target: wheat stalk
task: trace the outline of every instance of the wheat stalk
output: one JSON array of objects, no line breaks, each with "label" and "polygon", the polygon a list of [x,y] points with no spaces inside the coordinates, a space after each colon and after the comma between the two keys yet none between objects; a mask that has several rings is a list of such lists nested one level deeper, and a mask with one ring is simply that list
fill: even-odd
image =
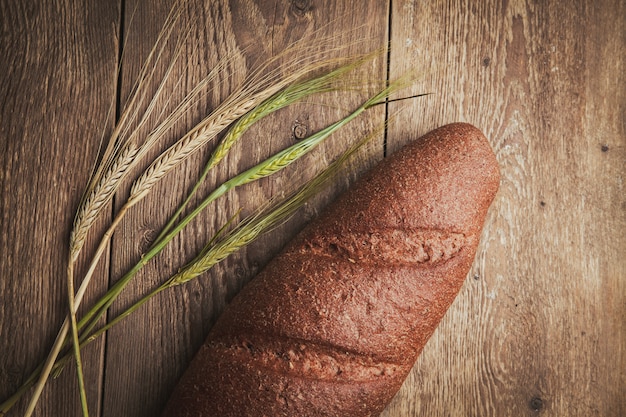
[{"label": "wheat stalk", "polygon": [[[379,53],[378,52],[356,57],[350,65],[349,59],[322,59],[318,50],[310,51],[310,46],[296,43],[254,71],[246,83],[211,114],[171,147],[159,156],[133,184],[130,196],[114,224],[117,224],[125,212],[147,195],[150,190],[161,178],[214,137],[226,127],[263,101],[296,80],[323,68],[339,63],[349,63],[307,84],[303,84],[304,88],[290,90],[291,96],[283,96],[284,102],[274,101],[271,105],[261,109],[258,115],[249,120],[250,124],[271,112],[309,94],[324,91],[323,84],[327,83]],[[225,66],[226,62],[222,62],[215,68],[192,90],[172,113],[149,134],[144,142],[138,147],[131,142],[126,145],[126,151],[121,152],[113,161],[110,165],[121,168],[113,174],[112,170],[105,174],[98,172],[91,178],[89,196],[81,205],[71,234],[70,245],[71,260],[76,260],[91,226],[101,210],[111,198],[120,182],[140,158],[149,151],[152,147],[176,121],[180,119],[205,86],[209,84]],[[281,79],[278,71],[273,71],[268,74],[264,72],[281,58],[293,54],[304,58],[292,60],[284,69],[289,75]],[[229,137],[234,140],[219,147],[215,155],[214,165],[225,156],[236,137],[246,129],[241,123],[237,128],[242,129]],[[124,112],[121,120],[111,138],[109,144],[116,142],[130,123],[130,112]],[[162,82],[148,109],[152,109],[156,98],[162,92]],[[166,39],[171,35],[169,30],[159,37]],[[143,74],[139,77],[149,79],[153,73]],[[130,135],[131,139],[137,137],[138,128]],[[303,64],[307,58],[312,59],[313,63]],[[165,79],[169,76],[172,67],[169,66]],[[176,21],[179,15],[173,14],[172,21]],[[130,103],[135,104],[136,93]],[[319,43],[324,45],[328,39]],[[112,235],[112,230],[105,235]],[[142,118],[141,125],[146,118]],[[132,154],[127,151],[133,149]]]}]

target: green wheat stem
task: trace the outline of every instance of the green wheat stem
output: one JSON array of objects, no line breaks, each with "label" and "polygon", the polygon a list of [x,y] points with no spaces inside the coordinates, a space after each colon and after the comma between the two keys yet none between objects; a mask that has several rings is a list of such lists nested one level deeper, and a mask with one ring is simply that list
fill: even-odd
[{"label": "green wheat stem", "polygon": [[70,313],[72,346],[74,354],[79,389],[79,393],[82,413],[84,417],[88,417],[89,413],[86,393],[82,363],[80,351],[80,345],[76,318],[75,297],[73,281],[74,277],[73,268],[73,262],[70,260],[68,267],[68,300]]}]

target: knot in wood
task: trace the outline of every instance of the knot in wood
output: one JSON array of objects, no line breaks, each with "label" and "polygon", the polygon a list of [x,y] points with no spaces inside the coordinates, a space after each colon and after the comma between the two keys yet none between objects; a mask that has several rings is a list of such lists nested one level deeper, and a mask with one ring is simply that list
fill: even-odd
[{"label": "knot in wood", "polygon": [[305,14],[311,10],[312,8],[312,4],[311,0],[291,0],[292,9],[296,15],[300,15],[301,16]]},{"label": "knot in wood", "polygon": [[248,277],[248,273],[247,269],[243,266],[242,265],[238,265],[235,269],[234,272],[236,276],[239,280],[242,280]]},{"label": "knot in wood", "polygon": [[298,120],[296,120],[292,128],[293,137],[297,140],[301,140],[307,137],[308,131],[308,127],[305,123]]},{"label": "knot in wood", "polygon": [[543,400],[539,397],[533,397],[530,401],[529,405],[532,410],[536,412],[538,412],[542,410],[544,405],[543,402]]}]

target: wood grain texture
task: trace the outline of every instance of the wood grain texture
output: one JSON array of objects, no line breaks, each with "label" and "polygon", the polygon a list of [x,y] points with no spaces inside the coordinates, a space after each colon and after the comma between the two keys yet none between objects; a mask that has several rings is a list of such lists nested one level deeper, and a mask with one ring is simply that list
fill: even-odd
[{"label": "wood grain texture", "polygon": [[[37,2],[3,1],[0,5],[0,25],[2,32],[0,74],[0,240],[0,395],[2,399],[11,394],[45,356],[67,311],[67,297],[65,273],[69,233],[76,207],[95,159],[101,134],[112,127],[106,116],[115,99],[119,7],[118,2],[82,4],[71,2]],[[74,367],[70,367],[46,389],[35,416],[76,415],[80,411]],[[91,410],[97,415],[100,405],[103,345],[99,343],[85,351],[84,360],[88,365],[86,375]],[[84,300],[89,303],[109,283],[102,271]],[[11,415],[20,415],[26,408],[21,402]],[[86,252],[94,245],[87,243]]]},{"label": "wood grain texture", "polygon": [[[191,28],[173,77],[181,83],[167,87],[165,98],[178,99],[224,56],[232,56],[233,78],[224,77],[158,145],[162,150],[217,105],[254,66],[302,37],[339,35],[334,44],[351,45],[343,53],[363,52],[391,42],[389,69],[392,79],[411,69],[423,75],[413,89],[398,95],[434,93],[424,98],[391,103],[387,111],[393,119],[385,139],[377,137],[343,176],[294,219],[192,283],[162,294],[85,351],[90,414],[104,416],[155,416],[227,301],[319,210],[377,160],[433,128],[456,120],[479,126],[490,140],[502,168],[502,186],[490,213],[474,266],[459,297],[426,347],[406,383],[382,416],[626,416],[626,203],[624,183],[626,168],[626,29],[626,4],[618,0],[530,1],[526,0],[364,1],[296,0],[187,1],[175,38]],[[0,0],[0,248],[0,399],[13,392],[46,354],[66,311],[65,262],[72,218],[96,155],[101,131],[112,127],[105,117],[115,93],[121,109],[173,1],[50,2]],[[332,160],[350,141],[382,122],[386,112],[382,105],[286,173],[240,189],[214,204],[139,275],[112,310],[113,315],[170,275],[201,248],[208,235],[241,208],[241,216]],[[129,213],[112,242],[110,265],[104,261],[86,304],[137,261],[198,174],[207,157],[209,145],[157,186],[151,195]],[[309,103],[288,108],[259,123],[208,180],[201,193],[293,142],[295,125],[312,133],[354,108],[369,91],[324,97],[332,106]],[[47,386],[35,415],[80,416],[74,370],[72,366]],[[371,62],[361,73],[364,80],[385,80],[388,65],[384,57]],[[86,249],[87,256],[108,217],[104,214]],[[175,48],[169,46],[156,72],[162,74]],[[116,73],[120,39],[125,45],[120,79]],[[128,192],[129,182],[119,191],[113,208],[118,208]],[[8,416],[20,416],[26,407],[23,401]]]}]

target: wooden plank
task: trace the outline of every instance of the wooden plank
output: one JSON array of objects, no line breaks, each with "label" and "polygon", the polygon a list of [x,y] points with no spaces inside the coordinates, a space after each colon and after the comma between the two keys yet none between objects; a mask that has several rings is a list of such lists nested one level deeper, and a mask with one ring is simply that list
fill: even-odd
[{"label": "wooden plank", "polygon": [[[126,321],[113,328],[107,336],[106,378],[104,390],[104,416],[150,416],[158,414],[178,378],[205,337],[213,322],[226,303],[298,229],[306,219],[315,214],[316,208],[343,189],[358,172],[382,156],[382,134],[354,163],[353,170],[291,222],[192,283],[161,294]],[[330,44],[334,47],[355,44],[342,50],[342,55],[366,52],[385,45],[387,37],[387,3],[370,0],[357,10],[352,9],[350,2],[317,1],[287,2],[238,0],[227,2],[191,2],[185,9],[183,20],[198,18],[203,26],[192,29],[182,62],[174,70],[176,74],[185,73],[184,87],[191,87],[219,60],[233,53],[238,72],[234,80],[223,77],[216,91],[202,100],[174,130],[166,142],[172,141],[229,94],[234,82],[269,57],[277,55],[288,45],[315,32],[319,36],[340,35]],[[204,245],[208,236],[241,208],[243,217],[271,197],[293,185],[294,181],[308,177],[366,131],[382,124],[385,110],[382,106],[371,111],[366,119],[335,136],[317,152],[286,173],[230,193],[189,226],[180,238],[175,239],[156,261],[147,265],[113,308],[113,315],[170,275]],[[259,123],[210,178],[204,193],[216,184],[295,142],[293,131],[295,124],[311,133],[333,122],[374,91],[373,87],[361,93],[334,94],[325,98],[326,108],[314,102],[289,108]],[[146,251],[147,242],[152,238],[181,199],[181,194],[192,185],[207,157],[205,149],[157,187],[148,198],[128,214],[114,240],[111,277],[115,280]],[[127,26],[125,46],[130,62],[123,67],[122,96],[127,95],[143,56],[147,54],[169,7],[168,2],[127,2],[127,19],[136,6],[135,20]],[[361,79],[385,81],[386,64],[383,56],[367,66],[360,74]],[[168,91],[167,96],[181,97],[181,90]],[[328,56],[338,55],[337,51],[328,50]],[[340,34],[347,28],[355,28],[344,34]]]},{"label": "wooden plank", "polygon": [[474,267],[460,295],[424,351],[412,374],[384,416],[520,416],[524,415],[577,416],[626,416],[625,382],[626,300],[626,202],[623,182],[626,157],[624,58],[626,54],[626,6],[620,1],[525,2],[473,1],[417,2],[393,1],[391,75],[396,75],[414,66],[426,74],[415,92],[434,92],[417,106],[402,102],[391,107],[391,115],[402,106],[405,110],[389,132],[390,149],[437,126],[454,121],[469,121],[482,129],[490,139],[502,167],[502,186],[489,217]]},{"label": "wooden plank", "polygon": [[[0,1],[0,26],[3,30],[0,45],[0,174],[0,359],[0,396],[2,400],[15,391],[47,353],[67,311],[67,295],[65,274],[69,233],[73,217],[91,168],[95,161],[102,131],[110,129],[112,120],[107,121],[107,113],[115,99],[116,66],[118,51],[117,39],[119,2],[23,1]],[[35,416],[76,415],[80,413],[75,371],[71,365],[58,379],[49,382],[36,409]],[[86,379],[90,410],[94,416],[99,416],[103,345],[95,344],[84,352],[83,360],[88,364]],[[107,282],[106,276],[101,277],[87,294],[86,301],[91,301]],[[21,401],[8,415],[23,415],[28,401]],[[90,237],[85,253],[94,247]]]}]

